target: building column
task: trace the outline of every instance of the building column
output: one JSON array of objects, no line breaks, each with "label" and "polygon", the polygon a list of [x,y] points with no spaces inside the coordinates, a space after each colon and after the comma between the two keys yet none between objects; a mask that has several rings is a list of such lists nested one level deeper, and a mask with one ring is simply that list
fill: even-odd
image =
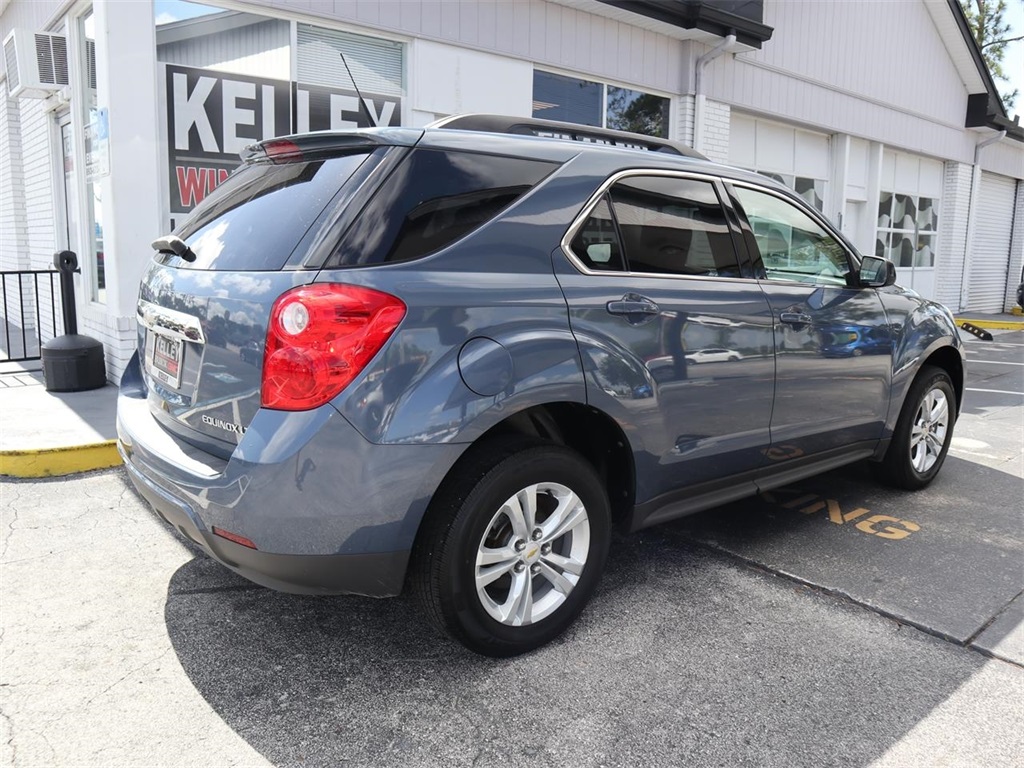
[{"label": "building column", "polygon": [[939,244],[936,274],[936,299],[954,311],[962,310],[964,303],[961,298],[966,264],[969,211],[973,176],[973,167],[969,164],[950,161],[944,165],[943,195],[941,203],[939,227]]},{"label": "building column", "polygon": [[6,92],[6,83],[1,83],[3,92],[0,96],[0,268],[9,270],[30,269],[31,265],[27,243],[23,157],[21,137],[20,111],[17,101],[10,99]]},{"label": "building column", "polygon": [[708,157],[711,161],[728,164],[729,160],[729,150],[731,107],[727,104],[706,99],[703,95],[699,95],[695,98],[703,101],[703,107],[697,110],[699,123],[695,125],[695,149]]},{"label": "building column", "polygon": [[107,110],[109,123],[110,171],[100,182],[104,203],[104,250],[107,291],[104,341],[106,346],[108,374],[117,381],[127,363],[135,343],[135,313],[140,279],[152,253],[150,243],[163,232],[160,214],[161,156],[154,15],[152,0],[126,3],[115,0],[96,0],[94,5],[96,52],[97,107]]},{"label": "building column", "polygon": [[1016,289],[1022,279],[1021,274],[1024,263],[1024,182],[1017,180],[1016,197],[1007,280],[1007,289],[1004,301],[1004,311],[1011,311],[1016,304]]}]

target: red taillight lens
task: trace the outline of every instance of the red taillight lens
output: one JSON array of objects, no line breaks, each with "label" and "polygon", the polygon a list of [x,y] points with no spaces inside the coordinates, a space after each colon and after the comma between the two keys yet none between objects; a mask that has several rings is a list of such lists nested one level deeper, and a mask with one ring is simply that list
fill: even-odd
[{"label": "red taillight lens", "polygon": [[365,287],[339,284],[315,284],[290,290],[277,299],[272,309],[268,326],[262,377],[261,403],[264,407],[282,410],[306,410],[320,406],[336,396],[352,381],[381,348],[405,316],[406,305],[397,297]]}]

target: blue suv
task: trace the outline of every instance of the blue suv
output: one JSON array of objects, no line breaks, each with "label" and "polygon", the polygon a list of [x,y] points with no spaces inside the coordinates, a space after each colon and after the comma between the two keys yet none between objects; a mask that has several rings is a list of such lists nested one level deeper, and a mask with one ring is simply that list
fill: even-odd
[{"label": "blue suv", "polygon": [[225,566],[263,586],[296,593],[396,596],[408,582],[438,625],[475,652],[502,657],[534,649],[561,633],[579,614],[601,578],[613,525],[632,532],[866,458],[886,483],[911,490],[926,486],[943,464],[963,397],[964,351],[948,310],[897,286],[891,262],[858,252],[800,196],[762,176],[718,165],[670,141],[559,123],[480,115],[455,117],[433,128],[320,133],[265,141],[247,150],[244,164],[171,235],[160,238],[142,281],[138,306],[138,348],[122,380],[118,410],[119,447],[131,479],[164,520]]}]

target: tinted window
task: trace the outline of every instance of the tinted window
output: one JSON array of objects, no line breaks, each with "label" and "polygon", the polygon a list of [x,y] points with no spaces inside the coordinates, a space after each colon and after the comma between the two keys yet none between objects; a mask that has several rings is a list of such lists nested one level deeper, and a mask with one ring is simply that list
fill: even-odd
[{"label": "tinted window", "polygon": [[598,83],[535,70],[533,88],[533,117],[602,127],[602,116],[603,86]]},{"label": "tinted window", "polygon": [[241,167],[210,194],[181,227],[178,233],[198,256],[193,263],[181,262],[180,267],[238,271],[280,269],[309,227],[324,210],[345,183],[368,157],[365,152],[318,160],[278,163],[259,163]]},{"label": "tinted window", "polygon": [[624,267],[619,239],[607,196],[604,196],[574,238],[571,245],[574,253],[589,269],[603,271],[622,271]]},{"label": "tinted window", "polygon": [[725,215],[712,184],[708,182],[664,177],[632,177],[613,186],[611,196],[629,271],[667,274],[738,277],[739,269]]},{"label": "tinted window", "polygon": [[763,266],[756,271],[769,279],[845,285],[850,268],[845,249],[807,214],[792,204],[776,196],[737,186],[735,192],[750,225]]},{"label": "tinted window", "polygon": [[419,149],[414,151],[389,177],[345,235],[339,253],[328,262],[328,266],[345,266],[405,261],[425,256],[446,246],[490,220],[554,169],[557,164],[545,162],[462,152]]}]

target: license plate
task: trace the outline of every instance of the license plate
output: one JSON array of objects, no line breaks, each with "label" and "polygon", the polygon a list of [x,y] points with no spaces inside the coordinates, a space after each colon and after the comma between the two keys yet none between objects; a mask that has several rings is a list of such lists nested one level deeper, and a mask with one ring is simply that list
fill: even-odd
[{"label": "license plate", "polygon": [[150,372],[153,377],[165,384],[177,389],[180,385],[181,379],[183,352],[183,345],[182,341],[150,332],[149,336],[150,356]]}]

